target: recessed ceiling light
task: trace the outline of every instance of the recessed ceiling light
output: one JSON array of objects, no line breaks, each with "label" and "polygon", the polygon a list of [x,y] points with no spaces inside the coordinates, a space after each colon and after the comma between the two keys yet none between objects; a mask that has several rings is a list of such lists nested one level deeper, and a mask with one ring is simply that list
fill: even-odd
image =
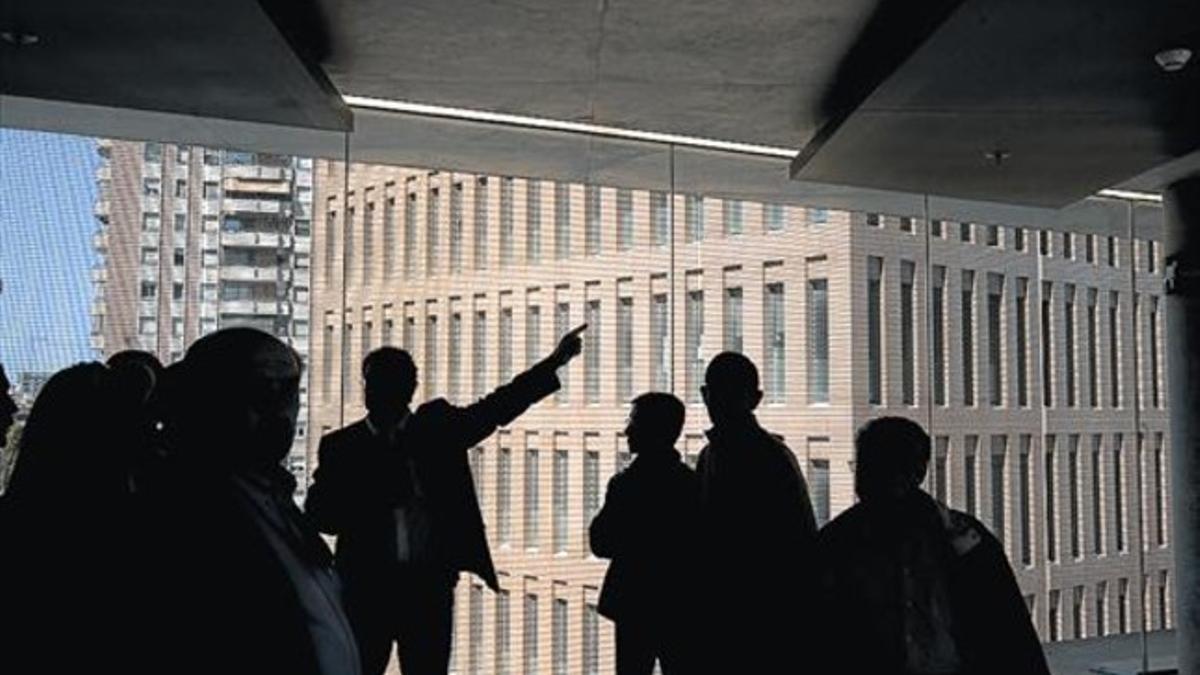
[{"label": "recessed ceiling light", "polygon": [[0,41],[13,46],[31,46],[40,43],[40,37],[36,34],[12,31],[0,31]]},{"label": "recessed ceiling light", "polygon": [[1180,47],[1178,48],[1166,49],[1159,52],[1154,56],[1156,63],[1166,72],[1176,72],[1184,68],[1188,63],[1192,56],[1192,52],[1189,48]]}]

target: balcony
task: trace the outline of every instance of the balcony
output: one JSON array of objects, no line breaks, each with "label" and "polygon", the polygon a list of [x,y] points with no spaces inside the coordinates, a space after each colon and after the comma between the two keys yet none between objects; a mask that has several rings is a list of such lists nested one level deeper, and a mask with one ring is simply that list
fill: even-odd
[{"label": "balcony", "polygon": [[213,198],[206,198],[201,203],[201,214],[207,216],[218,216],[221,212],[221,207],[220,200]]},{"label": "balcony", "polygon": [[104,162],[97,168],[95,176],[97,181],[106,181],[111,180],[112,174],[111,167],[108,162]]},{"label": "balcony", "polygon": [[290,236],[277,233],[247,232],[226,232],[221,237],[221,244],[225,246],[238,246],[262,248],[275,248],[288,247],[292,244]]},{"label": "balcony", "polygon": [[245,179],[263,181],[290,181],[293,172],[290,168],[258,165],[226,165],[224,173],[227,180],[226,185],[228,186],[228,179]]},{"label": "balcony", "polygon": [[231,265],[220,267],[220,279],[228,281],[257,281],[273,283],[279,280],[286,270],[282,271],[274,265],[268,266]]},{"label": "balcony", "polygon": [[162,167],[160,162],[142,162],[143,170],[143,178],[161,178],[162,172]]},{"label": "balcony", "polygon": [[221,300],[219,310],[221,314],[277,316],[288,312],[286,301],[256,300]]},{"label": "balcony", "polygon": [[161,209],[161,195],[144,195],[142,198],[142,211],[145,213],[160,213]]},{"label": "balcony", "polygon": [[205,164],[202,169],[202,177],[204,182],[219,182],[222,177],[222,171],[220,166],[214,166]]},{"label": "balcony", "polygon": [[297,236],[294,241],[294,251],[301,252],[307,253],[311,252],[311,236]]},{"label": "balcony", "polygon": [[223,206],[225,211],[237,213],[261,213],[265,214],[290,215],[291,211],[290,202],[274,200],[225,198]]},{"label": "balcony", "polygon": [[96,265],[91,270],[91,278],[93,282],[100,283],[106,282],[108,278],[107,267],[102,265]]},{"label": "balcony", "polygon": [[108,233],[105,231],[100,231],[93,235],[92,243],[95,250],[99,252],[104,252],[108,250]]},{"label": "balcony", "polygon": [[109,200],[105,199],[100,199],[95,202],[93,212],[96,217],[107,220],[111,212],[111,205]]}]

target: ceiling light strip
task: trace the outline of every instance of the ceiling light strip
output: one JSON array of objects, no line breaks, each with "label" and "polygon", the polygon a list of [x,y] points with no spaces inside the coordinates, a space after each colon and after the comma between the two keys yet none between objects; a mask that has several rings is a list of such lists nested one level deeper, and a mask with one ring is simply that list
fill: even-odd
[{"label": "ceiling light strip", "polygon": [[1098,192],[1096,196],[1111,198],[1160,204],[1164,201],[1162,195],[1157,193],[1144,192],[1131,190],[1113,189],[1103,189]]},{"label": "ceiling light strip", "polygon": [[574,133],[729,152],[776,158],[791,159],[797,155],[796,150],[786,148],[708,139],[689,136],[636,130],[593,124],[442,106],[415,103],[361,96],[346,95],[342,98],[347,105],[359,108],[507,125],[536,129]]}]

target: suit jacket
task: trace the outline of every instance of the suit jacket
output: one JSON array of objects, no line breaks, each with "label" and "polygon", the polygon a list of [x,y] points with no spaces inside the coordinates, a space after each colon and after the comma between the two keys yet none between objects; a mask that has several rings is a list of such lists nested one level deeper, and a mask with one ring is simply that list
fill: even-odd
[{"label": "suit jacket", "polygon": [[680,461],[679,453],[672,450],[658,455],[639,455],[630,466],[610,480],[603,507],[590,524],[589,536],[591,549],[598,557],[611,558],[598,604],[599,613],[615,621],[638,620],[662,630],[678,629],[691,615],[687,599],[698,590],[686,572],[694,566],[697,531],[695,521],[699,503],[699,485],[694,472]]},{"label": "suit jacket", "polygon": [[430,514],[434,562],[452,576],[462,571],[474,572],[495,591],[498,585],[466,452],[560,386],[553,364],[543,361],[472,405],[458,407],[441,398],[422,405],[410,416],[395,449],[375,437],[363,420],[323,437],[319,447],[319,463],[305,503],[306,511],[320,530],[337,536],[336,563],[348,587],[395,571],[397,530],[394,509],[407,500],[406,457],[411,457]]}]

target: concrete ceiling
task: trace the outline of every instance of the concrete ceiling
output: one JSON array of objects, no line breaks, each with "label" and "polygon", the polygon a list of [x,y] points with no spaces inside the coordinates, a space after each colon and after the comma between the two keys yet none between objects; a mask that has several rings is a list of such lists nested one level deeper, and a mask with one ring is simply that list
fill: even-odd
[{"label": "concrete ceiling", "polygon": [[342,93],[593,123],[645,130],[794,148],[805,143],[819,125],[819,102],[842,57],[873,10],[877,0],[499,0],[490,3],[473,0],[359,0],[328,5],[334,43],[326,71]]}]

